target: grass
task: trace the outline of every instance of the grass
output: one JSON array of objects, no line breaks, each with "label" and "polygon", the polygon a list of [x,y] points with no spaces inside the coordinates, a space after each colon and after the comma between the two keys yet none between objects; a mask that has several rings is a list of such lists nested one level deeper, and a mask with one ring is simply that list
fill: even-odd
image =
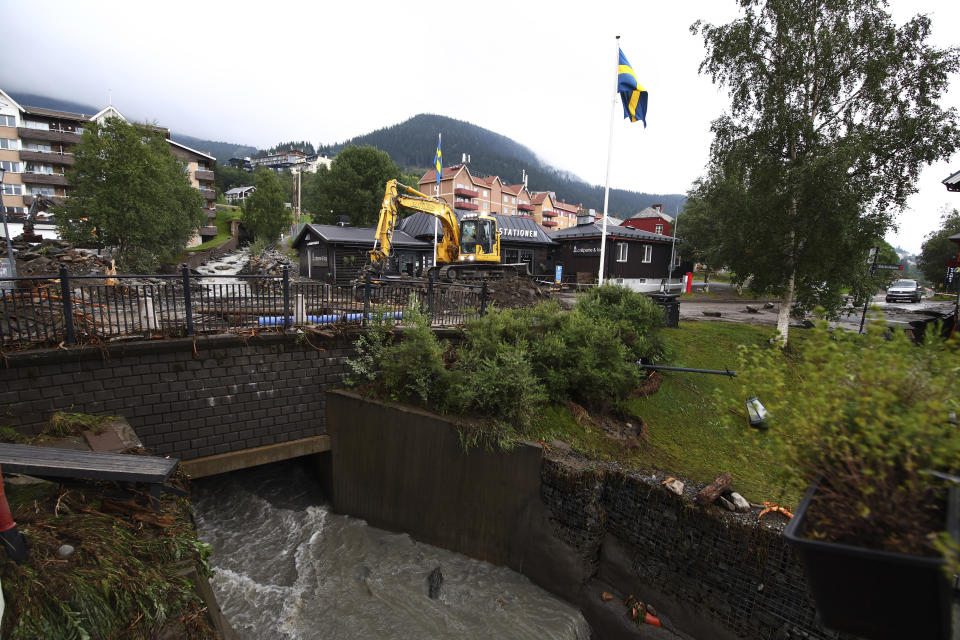
[{"label": "grass", "polygon": [[[658,392],[646,398],[641,397],[624,400],[619,410],[647,422],[651,441],[637,449],[625,450],[620,442],[607,437],[599,428],[578,425],[569,409],[554,406],[546,411],[543,439],[554,438],[567,442],[577,451],[593,459],[618,462],[627,468],[645,471],[658,471],[689,481],[706,483],[728,470],[734,477],[733,488],[752,502],[772,501],[792,506],[799,501],[803,487],[789,486],[784,479],[781,464],[747,425],[744,406],[720,406],[714,398],[720,391],[739,392],[738,379],[720,375],[662,371],[663,381]],[[774,328],[728,323],[693,322],[682,324],[680,329],[664,330],[662,334],[671,355],[665,364],[682,367],[726,370],[736,370],[738,345],[763,345],[775,334]],[[724,418],[732,411],[745,415],[730,426]],[[791,341],[803,343],[802,333],[791,332]],[[774,425],[769,433],[778,438]]]},{"label": "grass", "polygon": [[216,248],[222,245],[232,237],[230,231],[230,221],[241,218],[242,213],[238,208],[225,205],[218,205],[216,217],[214,223],[218,231],[217,235],[213,238],[197,246],[187,248],[186,252],[192,252]]}]

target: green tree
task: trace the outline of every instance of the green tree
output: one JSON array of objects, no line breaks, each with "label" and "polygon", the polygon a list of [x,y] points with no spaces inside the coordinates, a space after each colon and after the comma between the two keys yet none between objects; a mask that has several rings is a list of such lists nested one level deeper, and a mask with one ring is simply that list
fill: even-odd
[{"label": "green tree", "polygon": [[954,209],[953,211],[942,215],[940,229],[929,234],[922,245],[918,262],[918,266],[926,279],[931,283],[946,286],[946,262],[957,258],[958,247],[957,243],[949,241],[949,237],[960,233],[960,211]]},{"label": "green tree", "polygon": [[261,168],[254,173],[254,185],[256,189],[244,202],[242,206],[242,224],[255,238],[270,242],[276,241],[286,227],[292,223],[291,211],[285,207],[284,190],[276,173],[266,168]]},{"label": "green tree", "polygon": [[250,185],[253,177],[250,173],[243,169],[225,164],[221,164],[216,167],[215,174],[215,184],[219,193],[224,194],[229,190],[233,188]]},{"label": "green tree", "polygon": [[182,249],[204,220],[202,209],[203,200],[198,190],[192,187],[183,165],[172,153],[168,142],[160,132],[150,127],[129,123],[118,118],[108,118],[102,123],[90,122],[74,152],[74,165],[67,175],[68,184],[72,187],[71,196],[56,213],[59,234],[69,242],[82,246],[114,247],[117,264],[123,271],[152,272],[163,258],[173,256]]},{"label": "green tree", "polygon": [[751,287],[759,293],[779,295],[782,301],[778,327],[781,343],[786,346],[789,316],[820,305],[834,315],[841,304],[843,287],[865,296],[865,262],[869,248],[891,226],[894,213],[902,209],[922,166],[950,155],[958,147],[957,111],[938,105],[948,85],[948,76],[960,67],[960,52],[955,48],[940,50],[926,43],[930,30],[930,18],[918,15],[899,28],[892,21],[882,0],[740,0],[744,16],[720,27],[697,21],[690,30],[703,36],[707,53],[699,69],[730,90],[730,112],[714,121],[709,171],[692,189],[693,206],[705,208],[716,230],[715,259],[729,266],[742,280],[751,275]]},{"label": "green tree", "polygon": [[347,147],[334,158],[329,169],[321,166],[317,172],[303,182],[303,207],[312,213],[313,222],[331,224],[341,215],[349,216],[354,226],[374,226],[377,222],[386,182],[400,177],[400,171],[387,153],[368,146],[358,147]]}]

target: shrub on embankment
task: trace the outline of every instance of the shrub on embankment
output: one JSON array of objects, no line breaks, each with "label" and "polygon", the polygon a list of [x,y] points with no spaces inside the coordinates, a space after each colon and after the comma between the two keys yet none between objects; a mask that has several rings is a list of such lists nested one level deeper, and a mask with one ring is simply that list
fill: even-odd
[{"label": "shrub on embankment", "polygon": [[495,310],[467,323],[457,343],[441,342],[430,328],[426,317],[416,313],[405,318],[402,340],[398,337],[390,320],[381,315],[372,322],[368,334],[356,341],[357,358],[348,361],[352,384],[372,384],[376,394],[393,400],[417,403],[439,412],[478,419],[464,430],[467,443],[506,447],[519,438],[546,437],[542,430],[545,405],[570,401],[600,409],[610,408],[637,386],[641,378],[636,359],[657,359],[664,351],[657,332],[662,325],[662,311],[647,297],[620,286],[606,285],[584,295],[571,312],[565,312],[554,302],[543,302],[531,308]]}]

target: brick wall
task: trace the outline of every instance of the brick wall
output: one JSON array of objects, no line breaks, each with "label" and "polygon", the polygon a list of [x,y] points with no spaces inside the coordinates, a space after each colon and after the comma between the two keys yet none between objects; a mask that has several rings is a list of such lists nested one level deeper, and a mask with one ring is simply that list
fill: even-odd
[{"label": "brick wall", "polygon": [[298,439],[326,433],[324,391],[343,380],[346,358],[353,353],[350,337],[324,339],[311,335],[309,344],[291,335],[266,334],[248,339],[227,335],[132,343],[101,348],[88,347],[3,354],[4,360],[0,367],[0,425],[12,427],[25,434],[37,434],[56,410],[101,414],[112,414],[126,417],[147,448],[157,455],[169,455],[185,460]]}]

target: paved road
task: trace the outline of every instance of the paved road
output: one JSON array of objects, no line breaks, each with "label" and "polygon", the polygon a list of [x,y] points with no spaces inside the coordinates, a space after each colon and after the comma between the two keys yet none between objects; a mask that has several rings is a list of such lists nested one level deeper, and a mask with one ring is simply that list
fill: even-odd
[{"label": "paved road", "polygon": [[[680,308],[680,319],[688,321],[717,321],[738,322],[766,326],[776,326],[779,309],[779,302],[770,299],[770,308],[764,308],[768,301],[728,300],[721,299],[713,300],[706,298],[681,299]],[[909,327],[909,322],[952,313],[954,309],[954,302],[936,302],[925,300],[919,303],[886,303],[883,293],[873,298],[873,304],[881,309],[888,323],[895,326]],[[847,307],[842,313],[841,319],[836,325],[855,331],[859,330],[862,308]],[[746,308],[748,304],[759,309],[758,313],[751,313]],[[711,283],[710,290],[714,292],[721,288],[716,286],[723,283]],[[705,316],[703,312],[720,313],[720,317]],[[808,319],[813,319],[812,315],[808,315]]]}]

